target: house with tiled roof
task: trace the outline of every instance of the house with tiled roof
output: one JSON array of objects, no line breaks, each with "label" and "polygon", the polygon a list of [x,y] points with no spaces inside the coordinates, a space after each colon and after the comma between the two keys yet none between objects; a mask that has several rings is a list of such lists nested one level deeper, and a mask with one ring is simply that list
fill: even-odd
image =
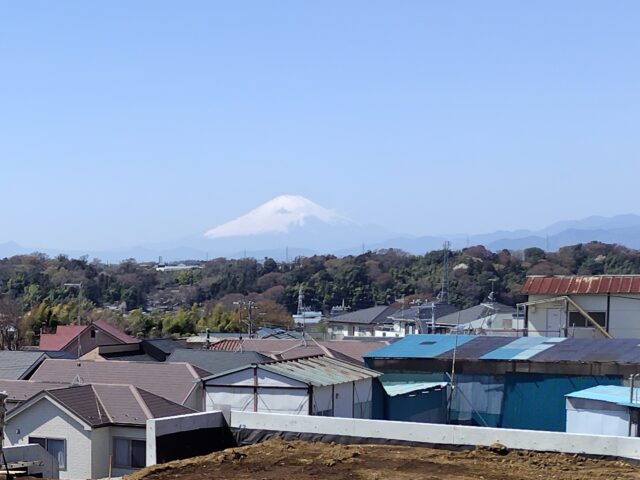
[{"label": "house with tiled roof", "polygon": [[600,338],[604,337],[623,338],[640,338],[640,275],[556,275],[554,276],[528,276],[522,288],[521,293],[528,295],[528,301],[518,306],[524,313],[524,330],[530,336]]},{"label": "house with tiled roof", "polygon": [[194,413],[191,409],[132,385],[118,384],[84,384],[42,391],[6,414],[5,441],[7,446],[38,443],[57,459],[59,464],[60,478],[66,479],[120,477],[146,465],[146,421],[150,419]]},{"label": "house with tiled roof", "polygon": [[101,345],[115,345],[138,344],[141,340],[131,337],[114,326],[102,320],[98,320],[86,325],[57,325],[55,333],[41,333],[40,338],[39,349],[50,351],[64,351],[79,357]]},{"label": "house with tiled roof", "polygon": [[200,379],[210,373],[188,363],[180,362],[151,362],[68,360],[58,360],[46,359],[32,375],[31,380],[41,382],[100,384],[130,384],[138,388],[143,389],[178,404],[197,410],[203,410],[203,395]]}]

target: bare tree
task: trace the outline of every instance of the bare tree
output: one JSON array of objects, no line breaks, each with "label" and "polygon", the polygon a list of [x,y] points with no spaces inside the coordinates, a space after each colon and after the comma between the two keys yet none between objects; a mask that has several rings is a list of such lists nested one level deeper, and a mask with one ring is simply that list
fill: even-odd
[{"label": "bare tree", "polygon": [[19,326],[22,316],[19,308],[13,300],[6,296],[0,296],[0,350],[18,350],[21,342]]}]

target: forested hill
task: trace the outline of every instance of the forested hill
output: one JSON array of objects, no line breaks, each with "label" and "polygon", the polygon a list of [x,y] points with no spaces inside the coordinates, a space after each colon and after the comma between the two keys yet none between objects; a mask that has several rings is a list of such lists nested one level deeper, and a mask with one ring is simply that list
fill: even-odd
[{"label": "forested hill", "polygon": [[[271,259],[212,260],[198,263],[199,269],[168,272],[157,272],[154,265],[137,263],[132,260],[113,265],[62,256],[50,258],[40,254],[17,256],[0,260],[0,309],[12,312],[13,317],[21,316],[21,333],[31,340],[41,327],[48,329],[59,323],[104,318],[125,328],[133,334],[190,333],[204,327],[229,331],[243,328],[239,321],[238,300],[253,300],[259,308],[259,321],[266,324],[285,323],[297,305],[299,287],[303,289],[305,306],[326,312],[341,303],[354,310],[378,304],[387,304],[403,297],[430,299],[440,292],[444,257],[443,250],[416,256],[396,250],[386,250],[339,258],[332,256],[314,256],[280,264]],[[562,248],[553,254],[534,247],[517,252],[506,251],[491,252],[479,245],[448,253],[450,301],[461,307],[471,306],[485,300],[493,280],[499,301],[510,304],[522,300],[517,294],[527,274],[640,274],[640,252],[620,246],[594,242]],[[81,284],[81,289],[64,284]]]}]

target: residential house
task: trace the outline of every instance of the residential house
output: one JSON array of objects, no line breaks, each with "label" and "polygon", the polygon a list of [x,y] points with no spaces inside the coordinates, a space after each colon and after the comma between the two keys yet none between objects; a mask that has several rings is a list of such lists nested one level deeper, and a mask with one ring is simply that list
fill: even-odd
[{"label": "residential house", "polygon": [[204,378],[207,411],[223,409],[246,411],[359,418],[371,418],[372,412],[373,380],[381,374],[369,369],[338,360],[320,356],[300,359],[254,364]]},{"label": "residential house", "polygon": [[327,320],[329,338],[339,340],[346,337],[375,336],[375,329],[377,325],[388,323],[388,318],[399,310],[399,306],[394,304],[389,306],[385,305],[381,305],[350,312],[345,313],[332,317]]},{"label": "residential house", "polygon": [[595,276],[528,276],[521,292],[528,295],[528,301],[522,305],[525,312],[525,330],[529,336],[566,337],[594,338],[599,337],[628,338],[640,338],[640,275],[599,275]]},{"label": "residential house", "polygon": [[101,320],[97,320],[88,325],[57,325],[55,333],[44,333],[40,335],[40,341],[39,346],[40,350],[63,351],[73,354],[79,357],[101,345],[130,344],[137,344],[141,341],[130,336],[108,323]]},{"label": "residential house", "polygon": [[6,414],[5,445],[39,444],[55,457],[59,464],[60,478],[76,479],[118,477],[130,473],[146,465],[146,419],[193,413],[193,410],[131,385],[78,385],[52,390],[43,391]]},{"label": "residential house", "polygon": [[152,362],[67,360],[45,360],[31,377],[32,381],[66,383],[71,384],[130,384],[181,405],[185,406],[202,412],[204,404],[203,391],[200,378],[210,373],[186,363]]},{"label": "residential house", "polygon": [[377,337],[404,337],[408,335],[423,333],[448,333],[451,329],[451,325],[442,322],[442,318],[459,310],[459,308],[446,302],[434,301],[419,303],[405,309],[400,309],[388,316],[388,319],[375,327],[374,334]]}]

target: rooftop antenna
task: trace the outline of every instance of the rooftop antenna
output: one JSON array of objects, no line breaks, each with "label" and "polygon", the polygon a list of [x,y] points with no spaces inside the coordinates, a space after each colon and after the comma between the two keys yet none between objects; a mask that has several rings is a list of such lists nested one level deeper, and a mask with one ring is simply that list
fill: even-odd
[{"label": "rooftop antenna", "polygon": [[448,240],[443,243],[443,253],[444,257],[443,266],[442,282],[440,294],[440,301],[444,303],[449,303],[449,295],[448,288],[449,284],[448,267],[448,263],[449,249],[451,244]]}]

